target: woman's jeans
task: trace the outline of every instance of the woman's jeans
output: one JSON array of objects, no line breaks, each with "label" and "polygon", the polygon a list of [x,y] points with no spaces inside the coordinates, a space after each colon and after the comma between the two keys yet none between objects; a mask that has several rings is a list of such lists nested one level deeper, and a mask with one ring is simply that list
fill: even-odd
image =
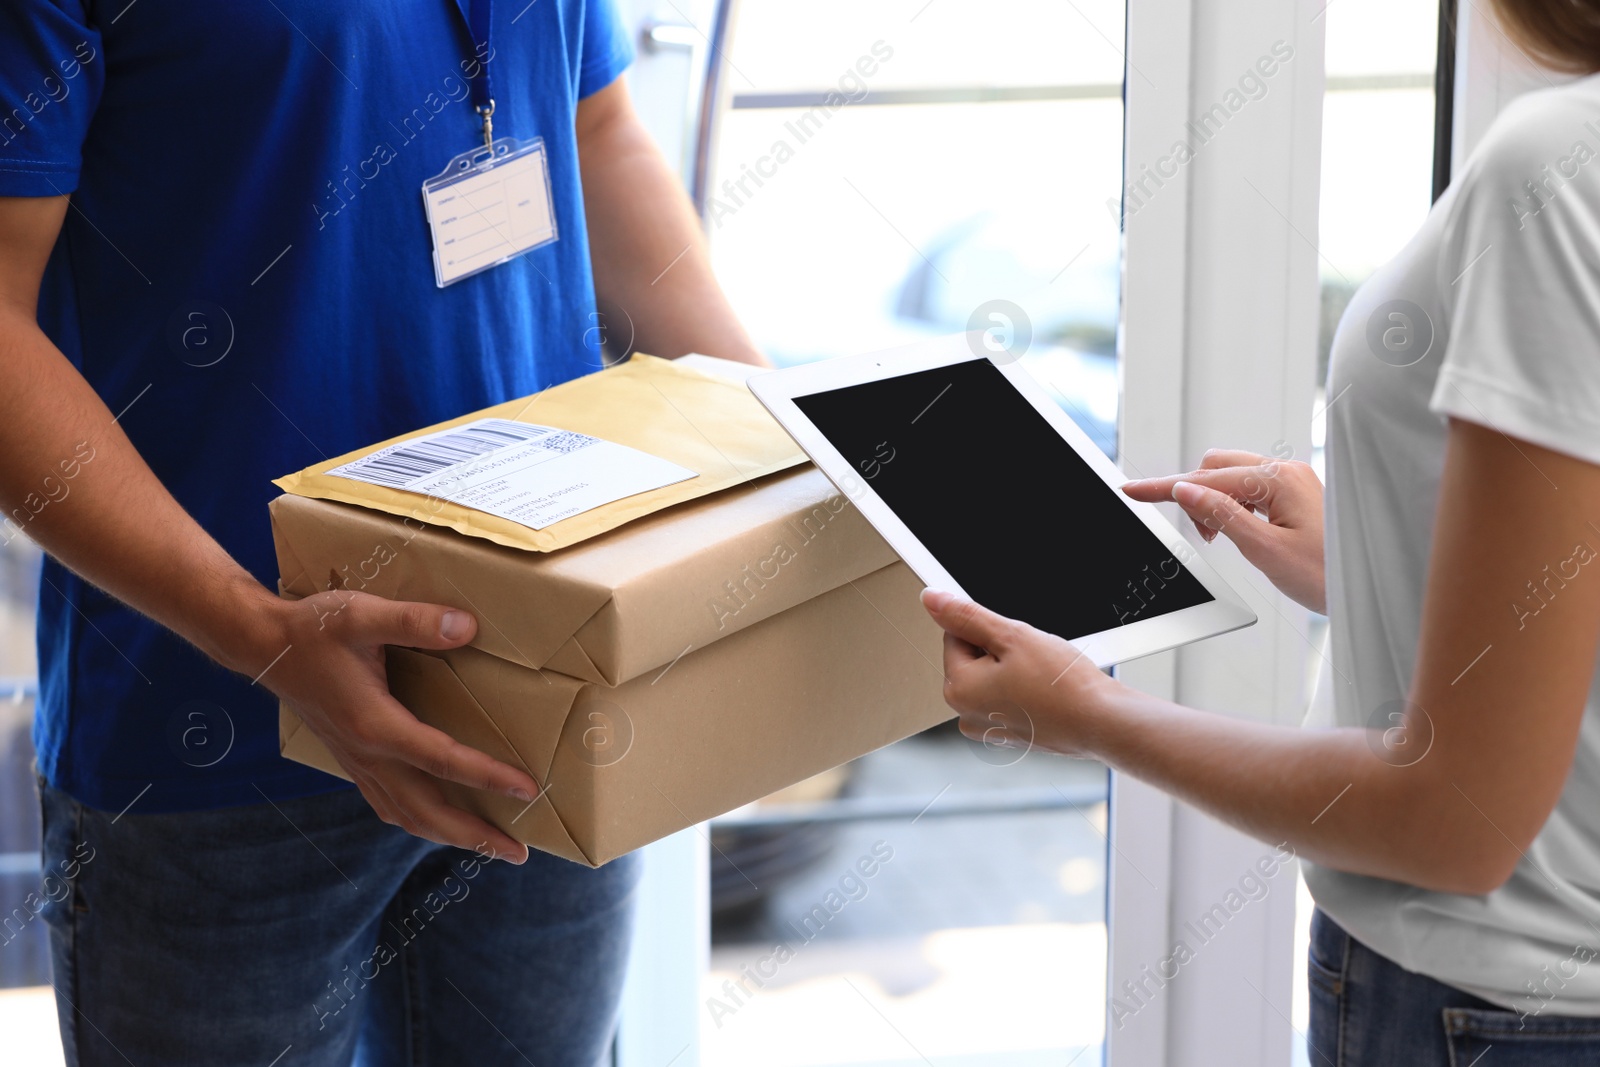
[{"label": "woman's jeans", "polygon": [[609,1052],[627,954],[638,863],[629,856],[595,871],[536,851],[521,868],[427,842],[381,822],[355,789],[246,807],[171,814],[111,814],[86,807],[60,791],[43,786],[44,856],[54,980],[67,1063],[76,1067],[222,1064],[285,1067],[347,1067],[352,1064],[455,1067],[529,1063],[544,1067],[593,1067]]},{"label": "woman's jeans", "polygon": [[1313,915],[1309,957],[1310,1019],[1307,1054],[1312,1067],[1547,1067],[1600,1064],[1600,1019],[1510,1011],[1425,976],[1409,972],[1355,940],[1319,909]]}]

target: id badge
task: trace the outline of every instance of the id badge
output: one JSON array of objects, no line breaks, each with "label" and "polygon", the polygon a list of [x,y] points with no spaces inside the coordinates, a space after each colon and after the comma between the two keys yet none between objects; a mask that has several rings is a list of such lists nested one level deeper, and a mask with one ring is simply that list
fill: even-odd
[{"label": "id badge", "polygon": [[441,288],[497,265],[558,239],[547,161],[542,137],[526,141],[504,138],[454,157],[440,174],[423,182],[423,197],[432,240],[436,284]]}]

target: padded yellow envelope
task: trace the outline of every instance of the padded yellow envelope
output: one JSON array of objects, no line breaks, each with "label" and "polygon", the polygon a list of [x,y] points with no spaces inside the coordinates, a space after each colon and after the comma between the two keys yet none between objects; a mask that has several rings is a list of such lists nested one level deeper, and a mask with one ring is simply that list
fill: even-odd
[{"label": "padded yellow envelope", "polygon": [[[274,481],[286,493],[353,504],[436,525],[515,548],[546,552],[572,545],[646,515],[807,461],[803,452],[743,385],[647,355],[636,355],[626,363],[511,401],[417,430],[323,462]],[[510,520],[430,496],[329,475],[325,472],[397,443],[485,418],[499,418],[578,432],[640,450],[696,472],[696,477],[617,500],[536,530]]]}]

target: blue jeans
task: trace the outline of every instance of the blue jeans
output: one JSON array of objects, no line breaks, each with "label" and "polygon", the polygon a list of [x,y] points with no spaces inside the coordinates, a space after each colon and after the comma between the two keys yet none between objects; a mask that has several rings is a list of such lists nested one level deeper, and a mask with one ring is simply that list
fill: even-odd
[{"label": "blue jeans", "polygon": [[46,887],[58,1010],[68,1067],[208,1064],[295,1067],[536,1064],[540,1067],[597,1067],[609,1050],[627,955],[638,863],[628,856],[595,871],[536,851],[520,869],[421,840],[381,822],[355,790],[256,806],[171,814],[114,815],[86,807],[59,790],[42,785]]},{"label": "blue jeans", "polygon": [[1310,1019],[1307,1054],[1312,1067],[1554,1067],[1600,1064],[1600,1019],[1512,1012],[1448,985],[1404,969],[1355,940],[1319,909],[1313,914],[1309,957]]}]

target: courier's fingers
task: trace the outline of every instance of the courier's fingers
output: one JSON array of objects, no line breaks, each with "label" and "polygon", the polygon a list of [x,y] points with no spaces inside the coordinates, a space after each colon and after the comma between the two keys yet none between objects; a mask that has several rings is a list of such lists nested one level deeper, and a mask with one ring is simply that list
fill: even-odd
[{"label": "courier's fingers", "polygon": [[1009,620],[970,601],[956,597],[948,592],[930,590],[923,591],[922,601],[931,616],[946,632],[973,646],[995,653],[1004,650],[1014,624]]},{"label": "courier's fingers", "polygon": [[496,858],[518,865],[525,863],[529,855],[526,847],[477,816],[450,805],[436,783],[407,768],[393,767],[377,782],[389,801],[395,824],[414,835],[437,843],[480,852],[485,848]]},{"label": "courier's fingers", "polygon": [[376,747],[385,753],[415,767],[436,778],[502,794],[530,803],[539,791],[539,785],[529,774],[472,747],[462,744],[443,732],[419,721],[399,703],[389,698],[390,707],[381,727],[386,736]]}]

